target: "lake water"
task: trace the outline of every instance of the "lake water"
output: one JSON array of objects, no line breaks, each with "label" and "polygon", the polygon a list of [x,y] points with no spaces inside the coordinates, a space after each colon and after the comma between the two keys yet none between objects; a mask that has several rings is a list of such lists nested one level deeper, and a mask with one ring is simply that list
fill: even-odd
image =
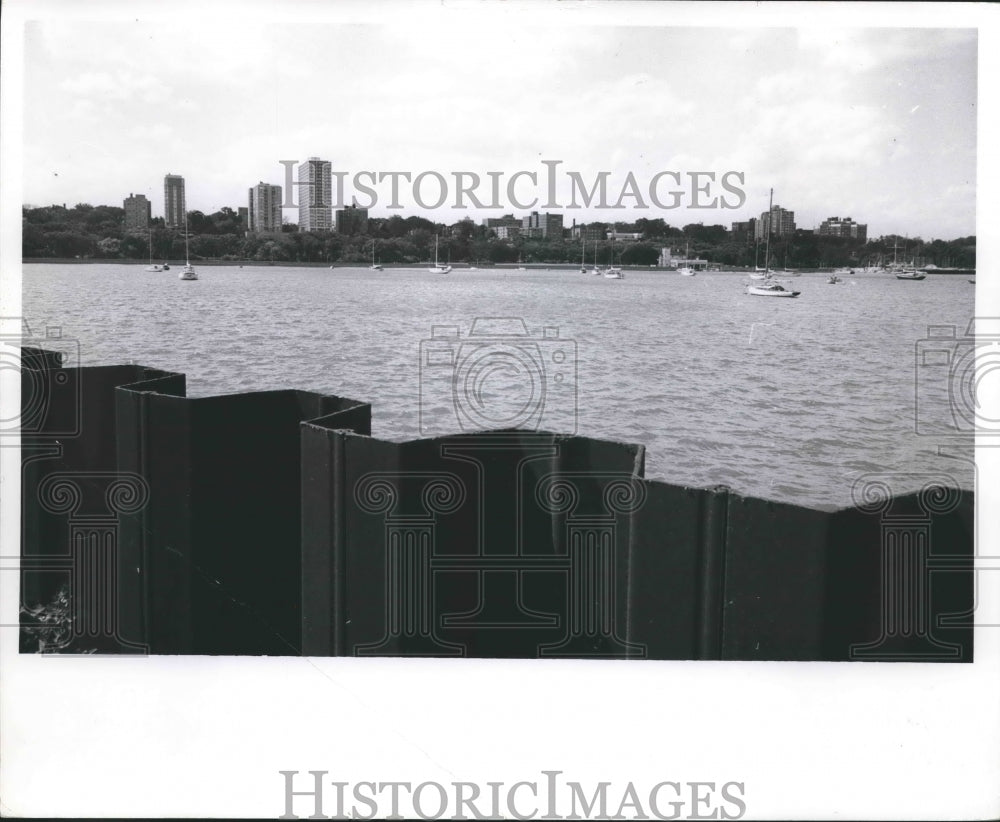
[{"label": "lake water", "polygon": [[[853,480],[870,471],[916,474],[944,470],[971,489],[972,469],[964,460],[938,456],[938,445],[972,458],[972,436],[947,436],[945,375],[932,384],[921,412],[941,436],[918,436],[915,430],[915,350],[931,326],[955,325],[960,339],[974,313],[974,290],[966,276],[929,276],[922,282],[902,282],[886,275],[860,275],[830,286],[824,274],[805,274],[788,282],[802,295],[792,300],[745,296],[743,274],[702,273],[692,278],[656,272],[629,272],[618,282],[570,271],[479,270],[435,275],[421,269],[392,269],[200,266],[198,282],[180,282],[176,272],[146,273],[141,265],[27,265],[23,267],[23,315],[35,333],[58,324],[65,339],[78,340],[82,365],[131,362],[187,373],[189,396],[278,388],[314,390],[373,403],[373,435],[403,440],[487,421],[528,424],[646,445],[646,476],[694,486],[726,484],[743,493],[814,506],[849,505]],[[496,325],[479,324],[472,343],[469,328],[476,318],[522,318],[530,338],[498,336]],[[461,337],[432,337],[432,326],[457,326]],[[451,393],[459,385],[458,413]]]}]

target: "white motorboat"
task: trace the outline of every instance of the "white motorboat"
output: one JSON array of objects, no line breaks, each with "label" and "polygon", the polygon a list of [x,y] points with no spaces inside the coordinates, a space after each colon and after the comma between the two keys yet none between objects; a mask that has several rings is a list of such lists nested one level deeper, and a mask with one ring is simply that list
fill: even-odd
[{"label": "white motorboat", "polygon": [[772,281],[768,281],[761,284],[748,284],[746,291],[747,295],[774,297],[798,297],[801,292],[788,290],[778,282]]},{"label": "white motorboat", "polygon": [[438,258],[438,238],[436,235],[435,240],[435,258],[434,265],[427,270],[431,273],[443,274],[450,272],[453,268],[449,265],[440,265]]}]

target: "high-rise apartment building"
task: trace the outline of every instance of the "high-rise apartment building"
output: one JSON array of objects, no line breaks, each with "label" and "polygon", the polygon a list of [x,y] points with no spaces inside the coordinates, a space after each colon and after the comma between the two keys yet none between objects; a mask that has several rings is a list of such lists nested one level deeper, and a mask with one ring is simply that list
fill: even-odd
[{"label": "high-rise apartment building", "polygon": [[312,156],[298,167],[299,231],[330,231],[332,223],[332,184],[331,163]]},{"label": "high-rise apartment building", "polygon": [[867,224],[861,224],[854,222],[851,217],[840,218],[836,216],[829,218],[821,223],[816,233],[819,235],[854,238],[866,243],[867,237]]},{"label": "high-rise apartment building", "polygon": [[145,231],[149,228],[151,216],[151,203],[143,194],[135,195],[130,193],[129,197],[124,200],[124,209],[125,231]]},{"label": "high-rise apartment building", "polygon": [[532,212],[522,219],[522,232],[530,237],[554,238],[558,239],[562,237],[563,229],[563,215],[557,214]]},{"label": "high-rise apartment building", "polygon": [[166,226],[175,228],[184,227],[186,211],[185,188],[185,181],[181,175],[167,174],[164,179],[164,218]]},{"label": "high-rise apartment building", "polygon": [[281,232],[282,224],[281,204],[282,200],[282,186],[260,182],[249,189],[248,208],[247,212],[248,230],[252,232]]},{"label": "high-rise apartment building", "polygon": [[748,245],[756,238],[758,218],[751,218],[747,221],[735,222],[731,223],[731,236],[734,241],[740,242],[744,242]]},{"label": "high-rise apartment building", "polygon": [[355,204],[342,209],[335,210],[335,228],[337,232],[348,235],[366,232],[368,223],[368,209],[364,208],[359,208]]},{"label": "high-rise apartment building", "polygon": [[770,230],[771,236],[776,237],[793,236],[795,232],[794,212],[782,208],[775,204],[769,212],[762,212],[755,226],[755,235],[757,239],[764,239]]}]

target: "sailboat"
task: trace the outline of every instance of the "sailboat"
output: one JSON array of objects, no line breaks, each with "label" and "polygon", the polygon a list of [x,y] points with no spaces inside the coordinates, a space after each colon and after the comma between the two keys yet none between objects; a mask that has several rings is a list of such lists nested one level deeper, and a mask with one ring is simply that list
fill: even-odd
[{"label": "sailboat", "polygon": [[452,269],[450,265],[440,265],[438,259],[438,245],[439,239],[436,235],[435,240],[435,257],[434,266],[427,269],[431,273],[435,273],[442,274],[450,272]]},{"label": "sailboat", "polygon": [[597,257],[598,259],[598,244],[595,240],[594,257],[594,265],[591,273],[596,276],[600,276],[603,272],[598,266]]},{"label": "sailboat", "polygon": [[604,278],[611,279],[623,279],[624,276],[622,270],[614,265],[614,240],[615,236],[613,231],[612,237],[610,263],[603,273]]},{"label": "sailboat", "polygon": [[783,267],[778,273],[785,277],[800,277],[800,272],[794,269],[789,269],[787,266],[787,252],[784,258]]},{"label": "sailboat", "polygon": [[[746,288],[747,295],[774,297],[797,297],[801,292],[786,289],[779,283],[771,278],[771,273],[769,269],[769,243],[771,231],[770,216],[769,217],[766,238],[765,263],[764,280],[759,284],[749,283]],[[768,215],[773,214],[773,187],[770,191]]]},{"label": "sailboat", "polygon": [[185,212],[185,252],[186,262],[184,267],[178,276],[180,280],[189,281],[197,280],[198,276],[194,268],[190,263],[189,248],[189,235],[188,228],[187,215]]},{"label": "sailboat", "polygon": [[767,266],[762,268],[757,264],[758,258],[759,245],[755,242],[755,259],[754,272],[749,275],[751,280],[764,280],[768,277]]},{"label": "sailboat", "polygon": [[[678,269],[678,274],[689,277],[691,276],[695,276],[697,272],[688,265],[686,265]],[[685,261],[689,261],[689,244],[686,243],[685,252]]]},{"label": "sailboat", "polygon": [[897,259],[898,239],[894,241],[894,257],[893,262],[889,268],[892,270],[897,280],[908,280],[917,281],[924,280],[926,275],[916,269],[915,265],[899,263]]},{"label": "sailboat", "polygon": [[150,228],[149,233],[149,264],[144,271],[157,273],[165,270],[164,267],[157,264],[153,264],[152,259],[152,234]]},{"label": "sailboat", "polygon": [[383,267],[375,262],[375,248],[376,242],[373,238],[372,245],[372,263],[368,270],[377,271],[382,271]]},{"label": "sailboat", "polygon": [[585,235],[582,235],[582,240],[581,263],[581,273],[586,274],[587,272],[585,261]]}]

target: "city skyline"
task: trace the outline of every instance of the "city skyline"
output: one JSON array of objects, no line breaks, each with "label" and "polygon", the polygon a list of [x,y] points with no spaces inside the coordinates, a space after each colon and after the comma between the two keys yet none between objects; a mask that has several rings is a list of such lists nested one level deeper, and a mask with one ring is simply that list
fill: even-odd
[{"label": "city skyline", "polygon": [[[81,24],[30,24],[26,41],[25,203],[120,202],[126,192],[144,193],[156,205],[151,163],[185,169],[188,208],[209,212],[244,201],[251,180],[284,186],[284,160],[328,159],[334,171],[487,172],[543,171],[540,160],[559,160],[588,179],[606,169],[618,185],[629,172],[644,180],[661,171],[743,172],[746,199],[738,209],[579,209],[566,218],[587,222],[661,217],[671,224],[731,224],[760,214],[773,187],[776,201],[795,203],[797,225],[816,229],[831,213],[864,215],[870,234],[908,233],[932,238],[975,235],[977,39],[974,30],[691,28],[570,25],[558,30],[529,24],[471,27],[443,19],[439,35],[445,42],[516,43],[518,59],[506,62],[499,77],[489,60],[450,67],[448,57],[422,49],[424,28],[403,25],[213,26],[190,33],[175,23]],[[415,214],[449,222],[500,216],[512,209],[389,209],[380,201],[370,215]],[[175,50],[200,54],[197,81],[184,62],[164,59]],[[266,78],[271,64],[280,64],[285,83]],[[309,80],[340,76],[335,89]],[[282,215],[295,223],[298,212],[285,208]],[[604,55],[598,69],[588,55]]]}]

